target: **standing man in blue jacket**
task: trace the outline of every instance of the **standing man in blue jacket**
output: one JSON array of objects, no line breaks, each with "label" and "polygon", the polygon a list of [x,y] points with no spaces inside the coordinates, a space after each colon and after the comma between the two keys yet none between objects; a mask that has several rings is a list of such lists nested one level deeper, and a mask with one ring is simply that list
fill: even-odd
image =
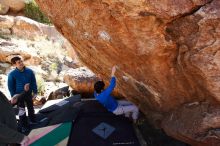
[{"label": "standing man in blue jacket", "polygon": [[[25,133],[28,129],[28,121],[26,116],[25,107],[25,103],[26,103],[28,111],[28,115],[31,122],[35,123],[36,122],[33,105],[33,101],[32,98],[36,98],[37,94],[37,88],[36,79],[33,71],[30,69],[24,66],[23,62],[20,57],[16,56],[11,59],[11,62],[16,68],[9,73],[8,78],[8,88],[12,97],[16,95],[17,94],[21,94],[22,92],[22,97],[18,99],[17,103],[19,108],[19,113],[18,113],[21,123],[23,133],[24,131]],[[24,92],[25,87],[28,91]]]},{"label": "standing man in blue jacket", "polygon": [[136,122],[138,117],[139,111],[137,107],[137,106],[130,102],[125,100],[116,100],[111,94],[113,91],[116,85],[116,79],[115,74],[116,70],[116,66],[113,66],[112,70],[111,77],[110,85],[105,89],[104,88],[105,85],[103,81],[101,80],[96,82],[94,85],[95,92],[94,93],[95,98],[109,111],[115,114],[116,115],[123,115],[123,113],[126,117],[130,117],[130,114],[134,122]]}]

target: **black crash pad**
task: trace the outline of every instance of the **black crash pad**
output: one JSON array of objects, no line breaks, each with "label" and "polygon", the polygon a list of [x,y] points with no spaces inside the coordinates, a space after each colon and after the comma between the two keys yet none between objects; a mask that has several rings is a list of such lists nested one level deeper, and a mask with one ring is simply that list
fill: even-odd
[{"label": "black crash pad", "polygon": [[80,112],[77,117],[73,124],[71,132],[68,143],[68,146],[89,146],[87,145],[96,146],[124,146],[122,145],[131,146],[140,146],[139,142],[137,138],[131,122],[126,118],[123,116],[117,116],[108,111],[100,104],[96,101],[87,101],[82,103],[80,108]]}]

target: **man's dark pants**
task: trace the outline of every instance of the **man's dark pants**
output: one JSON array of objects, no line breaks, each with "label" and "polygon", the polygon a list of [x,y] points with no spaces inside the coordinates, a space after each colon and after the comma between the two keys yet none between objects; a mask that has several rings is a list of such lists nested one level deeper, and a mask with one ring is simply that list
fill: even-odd
[{"label": "man's dark pants", "polygon": [[[22,93],[22,94],[18,100],[18,106],[20,111],[22,107],[23,111],[25,108],[25,102],[27,106],[29,119],[33,122],[35,122],[35,116],[34,112],[33,103],[32,96],[30,92],[24,92],[26,93]],[[25,112],[24,114],[20,115],[19,116],[19,117],[21,124],[22,127],[28,127],[29,124],[28,123],[27,117]]]}]

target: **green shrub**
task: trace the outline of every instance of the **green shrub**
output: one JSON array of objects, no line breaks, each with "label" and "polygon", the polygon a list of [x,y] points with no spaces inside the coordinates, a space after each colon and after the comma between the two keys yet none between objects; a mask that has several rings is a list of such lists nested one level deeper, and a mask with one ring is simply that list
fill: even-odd
[{"label": "green shrub", "polygon": [[38,90],[38,94],[40,95],[44,95],[45,89],[45,84],[44,80],[41,75],[37,74],[36,77],[37,86]]},{"label": "green shrub", "polygon": [[47,24],[51,24],[51,22],[48,17],[44,15],[41,11],[39,7],[34,0],[28,0],[27,2],[26,0],[24,12],[25,16],[36,21]]},{"label": "green shrub", "polygon": [[52,63],[50,67],[51,72],[52,71],[56,71],[58,67],[58,64],[56,63]]}]

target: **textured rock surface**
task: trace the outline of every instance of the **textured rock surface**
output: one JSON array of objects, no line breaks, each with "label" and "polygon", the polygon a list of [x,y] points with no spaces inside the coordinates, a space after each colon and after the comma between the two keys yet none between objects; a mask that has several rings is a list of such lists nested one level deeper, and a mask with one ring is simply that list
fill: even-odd
[{"label": "textured rock surface", "polygon": [[25,38],[25,37],[30,39],[31,38],[42,36],[46,36],[50,38],[52,37],[56,39],[60,39],[60,35],[53,26],[49,26],[35,21],[25,17],[21,16],[18,16],[14,18],[15,23],[13,27],[12,26],[12,31],[16,36],[20,36]]},{"label": "textured rock surface", "polygon": [[7,16],[0,16],[0,28],[3,29],[8,29],[12,28],[12,27],[14,24],[14,17],[13,16],[9,16],[5,15]]},{"label": "textured rock surface", "polygon": [[205,102],[201,103],[197,102],[193,102],[195,103],[187,104],[170,113],[165,120],[163,120],[162,126],[167,133],[173,135],[175,132],[175,137],[191,144],[191,145],[202,146],[219,146],[219,141],[220,133],[219,129],[220,125],[220,109],[219,105],[212,105],[212,107],[209,103]]},{"label": "textured rock surface", "polygon": [[[117,89],[128,99],[136,103],[147,116],[153,121],[165,121],[168,115],[173,111],[187,103],[206,101],[209,105],[220,104],[220,80],[219,76],[220,72],[220,1],[218,0],[127,0],[129,1],[115,0],[89,1],[83,0],[56,0],[52,1],[36,0],[42,9],[50,18],[57,28],[72,44],[76,50],[82,62],[96,73],[100,73],[106,80],[109,79],[110,69],[113,65],[117,64],[120,68],[116,75],[118,79]],[[186,141],[194,145],[203,144],[202,141],[210,142],[214,139],[220,144],[220,137],[207,136],[211,128],[201,130],[199,135],[196,130],[191,132],[192,134],[170,127],[164,127],[162,123],[162,128],[164,128],[169,135]],[[203,136],[205,140],[201,140],[194,141],[195,136]],[[195,114],[203,114],[202,111],[194,109],[191,112]],[[178,122],[185,122],[194,123],[190,117],[185,121]],[[183,117],[188,112],[179,112]],[[213,117],[218,110],[217,109],[212,112]],[[198,116],[198,123],[203,124],[199,118]],[[191,126],[185,126],[187,131]],[[174,119],[170,123],[176,124]],[[202,104],[197,105],[202,108]],[[211,118],[211,123],[215,120]],[[182,133],[182,137],[177,135]],[[220,126],[216,126],[215,129]]]},{"label": "textured rock surface", "polygon": [[[19,48],[18,45],[8,41],[2,40],[0,38],[0,46],[1,44],[0,50],[1,54],[0,52],[0,62],[5,62],[10,63],[11,58],[15,56],[15,55],[19,55],[20,56],[25,60],[29,59],[33,56],[31,54],[26,51],[22,48]],[[38,57],[36,57],[38,64],[39,64],[41,59]]]},{"label": "textured rock surface", "polygon": [[15,11],[15,12],[23,10],[25,6],[25,0],[0,0],[0,4],[1,4],[5,5],[9,7],[11,11]]},{"label": "textured rock surface", "polygon": [[72,69],[68,70],[65,75],[64,78],[64,82],[71,86],[73,90],[77,91],[81,93],[93,93],[93,85],[94,83],[97,79],[94,73],[93,73],[85,67],[79,67],[81,68]]},{"label": "textured rock surface", "polygon": [[0,14],[3,15],[1,14],[6,14],[8,12],[9,8],[10,7],[4,4],[0,3]]},{"label": "textured rock surface", "polygon": [[[32,50],[29,48],[33,48],[33,44],[29,46],[28,41],[24,43],[20,42],[14,42],[11,36],[15,36],[22,39],[32,40],[37,42],[38,39],[40,41],[39,37],[40,38],[44,37],[48,40],[51,40],[54,45],[54,47],[56,47],[56,43],[61,44],[63,45],[61,47],[67,50],[73,49],[70,43],[60,35],[54,27],[55,26],[50,26],[40,23],[37,22],[25,17],[21,16],[14,17],[12,16],[4,15],[0,15],[0,36],[1,34],[0,43],[1,47],[0,48],[0,61],[3,62],[10,62],[11,57],[13,57],[13,55],[19,55],[23,57],[26,61],[27,64],[38,65],[41,63],[41,59],[39,57],[36,53],[37,52]],[[74,51],[71,52],[72,57],[76,56]],[[47,46],[41,46],[47,48]],[[76,61],[78,59],[75,57]],[[41,47],[40,45],[37,46]]]}]

